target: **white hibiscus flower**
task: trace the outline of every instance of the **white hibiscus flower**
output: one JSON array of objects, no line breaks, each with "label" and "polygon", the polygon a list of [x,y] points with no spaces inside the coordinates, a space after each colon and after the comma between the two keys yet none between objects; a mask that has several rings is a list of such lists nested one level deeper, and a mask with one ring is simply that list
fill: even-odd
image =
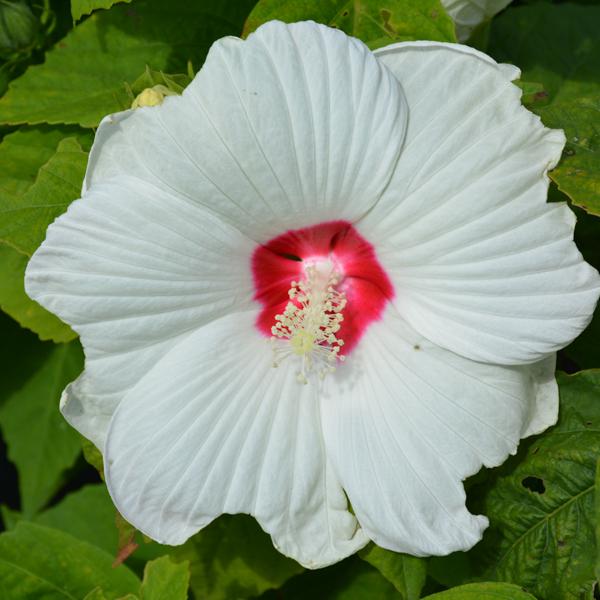
[{"label": "white hibiscus flower", "polygon": [[449,16],[453,19],[455,23],[457,36],[460,41],[464,41],[468,39],[473,31],[482,23],[489,20],[495,15],[511,3],[512,0],[440,0]]},{"label": "white hibiscus flower", "polygon": [[311,568],[336,562],[373,540],[385,548],[419,555],[444,554],[473,546],[480,538],[488,520],[467,512],[462,480],[485,466],[497,466],[516,450],[519,439],[554,424],[558,412],[553,353],[571,341],[589,323],[599,291],[599,275],[583,261],[572,240],[575,217],[564,204],[546,204],[547,171],[557,163],[565,140],[562,131],[548,130],[520,104],[520,92],[511,82],[520,72],[467,47],[427,42],[397,44],[372,53],[357,40],[318,24],[270,22],[244,41],[227,37],[214,44],[201,71],[181,97],[167,97],[162,105],[108,116],[101,124],[91,154],[82,196],[53,225],[28,266],[27,292],[77,330],[86,352],[86,371],[66,389],[60,406],[67,420],[104,451],[107,486],[119,511],[138,528],[161,543],[180,544],[222,513],[250,513],[270,535],[279,550]]}]

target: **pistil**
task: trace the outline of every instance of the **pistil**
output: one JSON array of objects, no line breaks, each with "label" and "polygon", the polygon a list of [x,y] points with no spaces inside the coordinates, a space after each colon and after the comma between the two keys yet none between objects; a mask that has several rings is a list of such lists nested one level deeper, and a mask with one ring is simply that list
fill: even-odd
[{"label": "pistil", "polygon": [[315,372],[321,379],[335,370],[337,361],[345,358],[339,353],[345,342],[336,336],[341,327],[343,316],[342,312],[346,304],[346,295],[335,288],[340,282],[340,274],[336,272],[332,263],[327,260],[315,262],[305,268],[305,278],[299,281],[292,281],[288,294],[289,300],[283,313],[275,316],[275,325],[271,328],[274,358],[272,366],[276,367],[285,359],[291,356],[297,356],[300,360],[300,366],[296,374],[298,382],[306,384],[311,373]]}]

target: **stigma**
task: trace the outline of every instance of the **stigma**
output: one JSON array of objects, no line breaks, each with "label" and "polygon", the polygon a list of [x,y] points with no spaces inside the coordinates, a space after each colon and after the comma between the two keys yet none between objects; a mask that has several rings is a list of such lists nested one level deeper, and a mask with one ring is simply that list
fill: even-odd
[{"label": "stigma", "polygon": [[305,269],[305,277],[299,281],[292,281],[288,294],[289,300],[283,313],[275,315],[275,324],[271,327],[273,350],[273,366],[278,367],[281,361],[289,357],[295,357],[300,362],[296,376],[298,383],[308,384],[310,375],[314,373],[321,379],[335,370],[338,360],[343,362],[344,358],[340,353],[344,341],[336,336],[340,329],[347,300],[344,292],[336,290],[342,277],[330,260],[320,260],[308,265]]}]

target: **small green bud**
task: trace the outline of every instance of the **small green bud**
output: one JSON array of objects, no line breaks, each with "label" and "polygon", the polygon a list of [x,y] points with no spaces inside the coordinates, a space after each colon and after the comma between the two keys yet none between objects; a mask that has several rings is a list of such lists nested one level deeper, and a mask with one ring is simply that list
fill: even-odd
[{"label": "small green bud", "polygon": [[23,0],[0,0],[0,55],[7,56],[14,54],[25,53],[36,46],[40,29],[40,23],[28,6]]}]

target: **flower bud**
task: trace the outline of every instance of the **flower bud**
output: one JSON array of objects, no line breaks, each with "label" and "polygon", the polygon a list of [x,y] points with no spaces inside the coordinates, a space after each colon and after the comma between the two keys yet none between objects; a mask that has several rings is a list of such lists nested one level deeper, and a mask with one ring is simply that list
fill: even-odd
[{"label": "flower bud", "polygon": [[36,45],[40,28],[40,23],[32,12],[27,4],[21,0],[0,0],[0,55],[7,55],[18,53],[24,53],[31,49]]},{"label": "flower bud", "polygon": [[142,107],[155,106],[162,104],[165,96],[176,94],[165,86],[161,85],[156,85],[152,87],[144,89],[134,100],[131,107],[133,109]]}]

